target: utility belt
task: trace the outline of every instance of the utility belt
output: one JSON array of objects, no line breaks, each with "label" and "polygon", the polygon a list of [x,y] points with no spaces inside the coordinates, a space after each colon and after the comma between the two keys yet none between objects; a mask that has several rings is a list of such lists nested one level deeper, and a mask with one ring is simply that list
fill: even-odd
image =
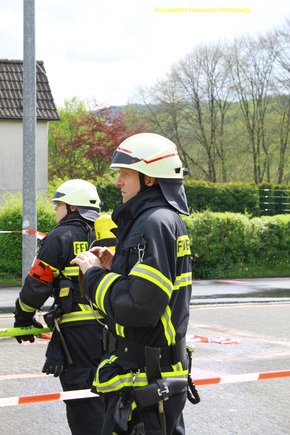
[{"label": "utility belt", "polygon": [[[184,393],[192,403],[198,403],[200,399],[189,374],[187,378],[181,376],[162,378],[161,367],[173,365],[185,359],[187,354],[191,358],[184,338],[177,343],[173,345],[162,348],[155,348],[142,345],[121,337],[117,338],[107,330],[105,330],[105,350],[113,352],[119,357],[128,359],[140,367],[145,367],[148,385],[141,387],[134,387],[134,381],[131,386],[123,388],[119,394],[119,398],[114,411],[114,420],[117,428],[116,433],[122,433],[128,430],[129,419],[134,400],[139,410],[153,405],[158,404],[158,412],[161,430],[163,435],[167,435],[166,424],[166,420],[164,412],[164,402],[168,400],[174,395]],[[142,431],[131,431],[131,433],[145,434],[143,422],[139,422],[142,426]]]},{"label": "utility belt", "polygon": [[155,352],[156,349],[159,351],[159,364],[163,367],[176,364],[185,360],[186,356],[186,343],[184,338],[175,344],[161,348],[156,348],[150,347],[128,339],[123,337],[115,337],[113,333],[106,328],[103,329],[103,343],[104,351],[110,354],[114,354],[120,358],[128,360],[138,367],[146,367],[146,359],[151,352]]},{"label": "utility belt", "polygon": [[[119,358],[128,360],[138,367],[145,367],[148,385],[141,387],[135,387],[134,383],[129,387],[124,387],[119,394],[119,398],[114,411],[114,419],[116,426],[116,434],[120,431],[127,431],[129,418],[132,408],[133,402],[136,401],[137,406],[141,409],[151,406],[158,403],[158,410],[161,429],[163,434],[166,435],[166,421],[164,411],[163,402],[168,400],[173,395],[187,391],[187,397],[193,403],[198,403],[200,399],[190,375],[192,352],[186,345],[185,337],[174,345],[159,348],[146,346],[123,337],[116,337],[106,328],[104,328],[103,337],[104,349],[107,353],[116,355]],[[187,378],[181,377],[174,377],[162,378],[161,367],[174,365],[185,360],[188,355],[189,361],[189,372]],[[142,431],[129,433],[136,433],[145,434],[144,426]]]}]

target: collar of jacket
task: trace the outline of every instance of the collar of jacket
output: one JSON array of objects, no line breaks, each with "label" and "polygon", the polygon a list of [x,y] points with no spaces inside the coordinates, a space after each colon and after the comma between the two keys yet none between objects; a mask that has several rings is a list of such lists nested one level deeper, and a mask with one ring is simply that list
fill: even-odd
[{"label": "collar of jacket", "polygon": [[88,221],[81,216],[78,211],[75,212],[71,212],[65,216],[64,217],[59,223],[60,224],[68,224],[72,221],[76,222],[78,221],[89,224],[92,228],[94,222]]},{"label": "collar of jacket", "polygon": [[113,220],[120,229],[129,224],[133,220],[134,220],[141,214],[148,209],[156,207],[168,208],[172,208],[174,210],[168,203],[164,197],[159,186],[156,185],[147,190],[143,191],[139,193],[128,201],[120,206],[113,212],[112,217]]}]

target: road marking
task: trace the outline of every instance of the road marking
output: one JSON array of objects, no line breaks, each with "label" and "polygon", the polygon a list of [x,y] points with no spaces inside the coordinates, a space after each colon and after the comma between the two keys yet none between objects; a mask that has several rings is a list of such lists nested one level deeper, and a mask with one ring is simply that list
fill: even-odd
[{"label": "road marking", "polygon": [[249,333],[245,333],[240,331],[232,330],[226,328],[214,327],[209,325],[201,324],[190,324],[190,327],[194,328],[194,330],[199,329],[207,330],[222,333],[226,333],[227,335],[231,335],[259,341],[271,344],[277,344],[282,345],[288,347],[290,347],[290,341],[273,339]]},{"label": "road marking", "polygon": [[46,377],[47,375],[43,373],[39,372],[35,372],[37,373],[30,373],[18,374],[0,375],[0,381],[14,380],[23,379],[35,378],[40,377]]},{"label": "road marking", "polygon": [[288,356],[290,355],[290,351],[285,351],[283,352],[274,352],[249,354],[245,354],[233,356],[214,357],[208,358],[200,358],[194,356],[193,364],[195,365],[212,362],[234,361],[237,360],[258,359],[270,358],[275,357],[281,357]]}]

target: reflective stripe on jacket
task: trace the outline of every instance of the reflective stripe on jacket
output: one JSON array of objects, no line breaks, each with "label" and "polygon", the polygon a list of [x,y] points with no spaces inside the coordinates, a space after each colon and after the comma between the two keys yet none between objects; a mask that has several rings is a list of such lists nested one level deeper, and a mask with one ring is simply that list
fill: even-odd
[{"label": "reflective stripe on jacket", "polygon": [[102,320],[104,316],[101,316],[97,310],[93,310],[90,305],[82,304],[78,304],[80,309],[77,311],[73,311],[69,313],[62,314],[62,315],[59,322],[61,326],[62,325],[67,324],[71,322],[87,321],[92,320],[96,321],[97,320]]},{"label": "reflective stripe on jacket", "polygon": [[[97,374],[93,383],[93,387],[100,393],[109,393],[113,392],[118,391],[125,387],[143,387],[148,385],[147,376],[145,371],[127,372],[123,374],[117,374],[102,382],[101,378],[102,378],[101,372],[103,367],[114,365],[114,363],[118,363],[118,356],[113,355],[108,358],[104,359],[100,364],[97,370]],[[162,378],[167,378],[171,377],[187,379],[188,375],[188,370],[183,368],[181,363],[171,367],[171,370],[161,372]]]}]

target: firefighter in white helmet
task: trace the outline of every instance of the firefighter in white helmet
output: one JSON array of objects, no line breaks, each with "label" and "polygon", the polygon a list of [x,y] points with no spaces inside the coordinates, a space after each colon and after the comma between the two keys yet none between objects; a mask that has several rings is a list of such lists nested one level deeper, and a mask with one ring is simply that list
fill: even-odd
[{"label": "firefighter in white helmet", "polygon": [[[47,374],[52,374],[60,379],[64,391],[90,388],[99,362],[103,354],[102,341],[102,334],[103,326],[98,320],[102,321],[98,312],[92,309],[87,299],[80,293],[79,278],[79,268],[69,263],[79,252],[87,250],[95,238],[94,229],[94,223],[99,216],[100,208],[100,199],[95,186],[87,181],[79,179],[73,179],[62,184],[53,195],[52,202],[55,208],[57,225],[41,242],[35,262],[26,278],[16,303],[14,326],[41,326],[34,317],[37,310],[41,308],[50,296],[54,296],[54,304],[44,318],[53,331],[46,353],[46,360],[42,371]],[[101,434],[102,425],[104,414],[104,403],[102,397],[97,397],[93,399],[65,400],[67,418],[71,433],[77,435],[93,435]],[[27,341],[34,342],[34,335],[17,337],[17,342]],[[60,338],[64,339],[64,346]]]},{"label": "firefighter in white helmet", "polygon": [[184,170],[175,144],[166,138],[156,134],[144,133],[130,137],[120,144],[113,156],[110,168],[119,171],[115,184],[121,190],[123,204],[113,212],[112,217],[118,228],[116,251],[109,264],[107,248],[94,248],[94,252],[83,252],[71,263],[79,265],[84,274],[84,291],[105,316],[107,327],[104,343],[106,352],[99,366],[93,385],[96,392],[107,396],[106,414],[103,429],[103,435],[115,433],[156,435],[185,434],[185,430],[182,412],[186,401],[188,385],[188,357],[185,340],[189,317],[189,307],[192,283],[192,270],[190,244],[186,228],[179,214],[189,214],[183,183]]}]

